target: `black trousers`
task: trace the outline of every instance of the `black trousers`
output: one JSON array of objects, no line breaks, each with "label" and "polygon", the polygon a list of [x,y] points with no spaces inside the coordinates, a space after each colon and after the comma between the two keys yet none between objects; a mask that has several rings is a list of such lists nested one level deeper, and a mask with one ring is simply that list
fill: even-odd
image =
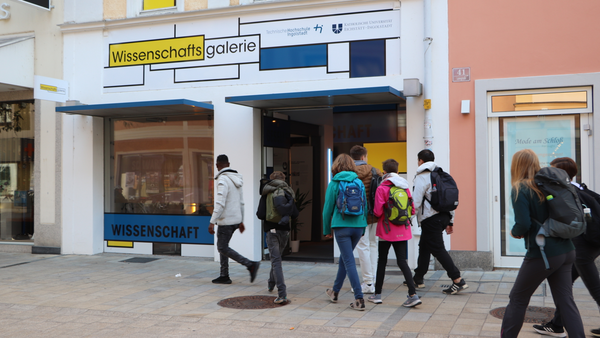
[{"label": "black trousers", "polygon": [[439,213],[421,221],[420,225],[422,231],[419,244],[419,254],[417,262],[418,264],[415,270],[415,280],[422,280],[424,276],[427,272],[429,267],[430,257],[432,255],[438,260],[447,273],[449,277],[453,280],[460,278],[460,272],[449,255],[445,248],[443,240],[442,233],[450,223],[450,215],[447,213]]},{"label": "black trousers", "polygon": [[[595,264],[595,260],[600,254],[600,247],[594,245],[589,243],[581,236],[572,239],[572,240],[576,248],[576,256],[574,266],[571,273],[572,281],[573,282],[580,276],[591,295],[600,307],[600,279],[598,270]],[[557,326],[564,327],[560,309],[557,307],[552,323]]]},{"label": "black trousers", "polygon": [[379,240],[378,245],[378,261],[375,288],[375,294],[381,294],[384,280],[389,250],[391,246],[393,246],[398,266],[403,273],[409,289],[409,295],[415,295],[416,291],[411,272],[407,262],[407,241],[400,241],[392,242]]},{"label": "black trousers", "polygon": [[575,259],[575,250],[568,253],[548,258],[551,269],[547,271],[542,258],[533,258],[525,257],[509,296],[509,303],[506,308],[501,328],[501,338],[516,338],[522,327],[527,307],[531,297],[539,285],[547,278],[556,307],[561,308],[562,318],[569,337],[574,338],[584,338],[585,336],[582,320],[574,301],[572,290],[571,269]]}]

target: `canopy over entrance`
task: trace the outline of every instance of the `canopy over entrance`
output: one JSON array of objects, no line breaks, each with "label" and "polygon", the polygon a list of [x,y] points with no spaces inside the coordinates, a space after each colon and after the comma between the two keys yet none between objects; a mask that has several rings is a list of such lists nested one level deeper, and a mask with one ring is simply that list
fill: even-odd
[{"label": "canopy over entrance", "polygon": [[100,117],[119,118],[127,118],[163,116],[193,115],[198,114],[212,113],[215,107],[210,103],[200,102],[184,99],[173,99],[171,100],[147,101],[104,104],[81,105],[57,107],[56,112]]}]

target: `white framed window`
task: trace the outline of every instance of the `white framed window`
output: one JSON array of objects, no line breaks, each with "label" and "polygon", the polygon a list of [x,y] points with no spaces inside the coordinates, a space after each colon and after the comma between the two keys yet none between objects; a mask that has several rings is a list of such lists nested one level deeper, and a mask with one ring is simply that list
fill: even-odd
[{"label": "white framed window", "polygon": [[184,11],[184,4],[185,0],[128,0],[127,5],[127,17],[133,17],[150,15],[169,14],[169,13],[182,12]]}]

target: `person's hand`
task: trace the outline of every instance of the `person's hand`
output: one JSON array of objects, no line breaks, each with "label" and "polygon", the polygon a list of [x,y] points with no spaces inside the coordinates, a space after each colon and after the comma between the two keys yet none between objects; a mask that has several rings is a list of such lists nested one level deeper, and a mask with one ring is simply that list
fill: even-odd
[{"label": "person's hand", "polygon": [[446,228],[446,233],[449,235],[453,233],[453,225],[448,225]]},{"label": "person's hand", "polygon": [[243,233],[245,231],[245,227],[243,222],[239,224],[239,229],[240,233]]},{"label": "person's hand", "polygon": [[325,238],[329,239],[333,238],[333,235],[331,234],[327,234],[329,235],[325,235]]},{"label": "person's hand", "polygon": [[512,232],[512,230],[510,233],[511,237],[515,238],[516,239],[521,239],[524,237],[522,236],[515,236]]},{"label": "person's hand", "polygon": [[210,223],[208,229],[209,234],[214,235],[215,231],[214,230],[214,224]]}]

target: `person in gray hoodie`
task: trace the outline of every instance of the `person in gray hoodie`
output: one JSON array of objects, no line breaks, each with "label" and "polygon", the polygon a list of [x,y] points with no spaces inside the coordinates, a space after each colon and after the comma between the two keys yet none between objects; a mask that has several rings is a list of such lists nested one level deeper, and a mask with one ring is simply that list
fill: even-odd
[{"label": "person in gray hoodie", "polygon": [[[261,196],[256,214],[258,218],[264,221],[263,226],[266,236],[266,241],[269,251],[269,255],[271,262],[271,269],[268,281],[268,291],[272,292],[277,284],[278,296],[273,303],[280,304],[287,303],[287,295],[285,282],[282,267],[282,254],[288,242],[291,219],[298,217],[299,212],[295,204],[295,193],[285,181],[285,174],[280,171],[275,171],[270,176],[270,180],[265,179],[261,180],[260,189]],[[276,211],[281,216],[281,220],[277,222],[267,221],[267,199],[269,194],[275,193],[279,188],[283,193],[273,197],[273,204]]]},{"label": "person in gray hoodie", "polygon": [[413,195],[414,204],[418,222],[421,228],[421,234],[419,244],[419,254],[417,262],[418,266],[415,270],[414,281],[417,288],[421,288],[425,287],[423,280],[426,273],[427,273],[431,254],[435,257],[446,271],[448,275],[453,281],[452,285],[448,288],[443,290],[443,293],[450,294],[455,294],[469,287],[468,286],[445,248],[442,235],[445,229],[448,235],[453,234],[453,227],[454,211],[446,212],[439,212],[432,208],[428,201],[431,200],[431,172],[437,168],[433,152],[427,148],[418,153],[418,166],[417,173],[414,180]]},{"label": "person in gray hoodie", "polygon": [[217,234],[217,248],[220,255],[220,276],[211,281],[216,284],[231,284],[232,282],[229,276],[229,268],[228,259],[230,258],[239,263],[247,267],[250,274],[250,283],[254,282],[260,265],[260,261],[252,261],[248,259],[229,247],[230,240],[234,232],[239,228],[241,234],[245,229],[243,221],[244,210],[243,191],[242,193],[243,180],[242,175],[230,168],[230,164],[227,155],[219,155],[216,161],[216,165],[218,172],[215,178],[216,192],[213,211],[208,230],[210,234],[214,234],[214,224],[218,225]]}]

